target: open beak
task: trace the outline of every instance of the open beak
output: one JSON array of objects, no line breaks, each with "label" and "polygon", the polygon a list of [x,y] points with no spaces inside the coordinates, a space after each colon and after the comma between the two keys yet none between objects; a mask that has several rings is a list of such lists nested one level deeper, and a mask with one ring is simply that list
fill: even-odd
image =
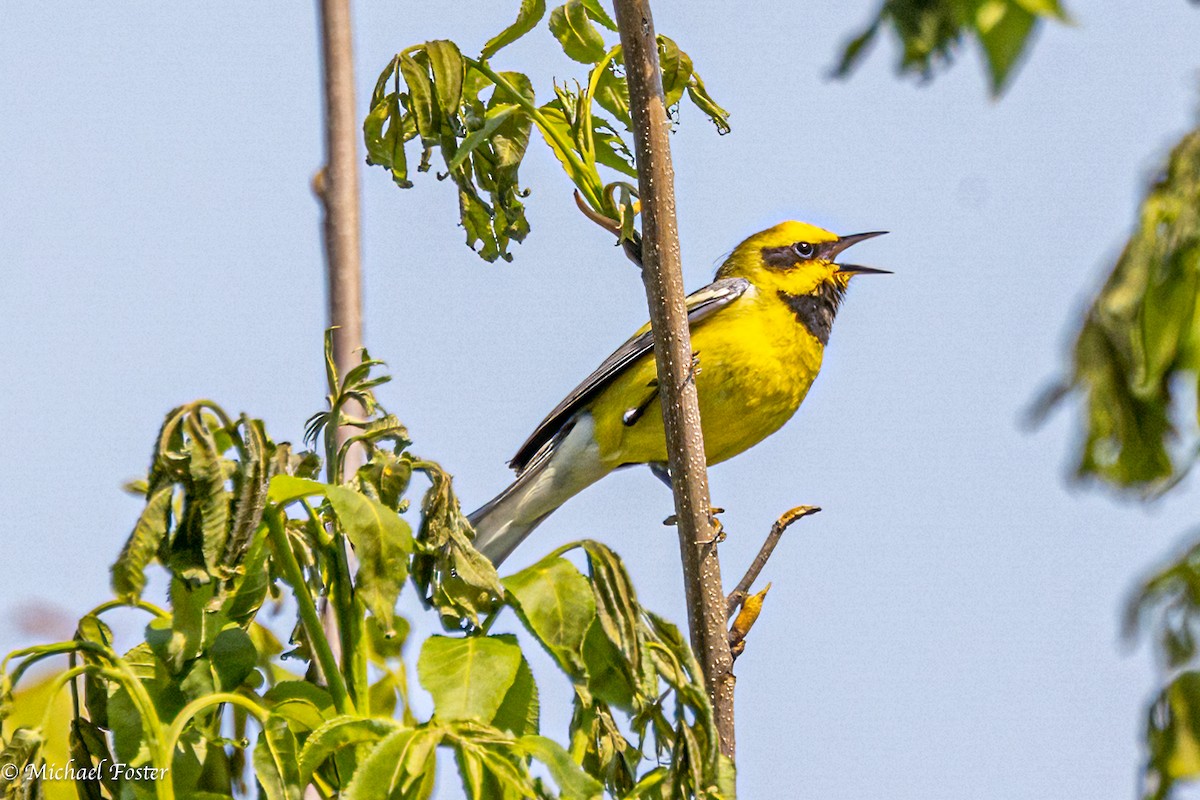
[{"label": "open beak", "polygon": [[[887,231],[875,231],[849,235],[840,237],[833,245],[830,250],[830,256],[835,257],[848,248],[858,243],[887,233]],[[892,271],[852,264],[835,264],[838,273],[855,274],[892,274]]]}]

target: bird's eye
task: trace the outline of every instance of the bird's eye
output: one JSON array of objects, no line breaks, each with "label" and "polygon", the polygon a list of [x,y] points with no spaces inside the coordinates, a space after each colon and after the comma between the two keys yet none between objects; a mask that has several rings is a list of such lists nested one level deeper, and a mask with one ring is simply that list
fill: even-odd
[{"label": "bird's eye", "polygon": [[803,259],[811,259],[815,254],[815,248],[813,244],[809,242],[798,242],[793,245],[793,249],[798,256]]}]

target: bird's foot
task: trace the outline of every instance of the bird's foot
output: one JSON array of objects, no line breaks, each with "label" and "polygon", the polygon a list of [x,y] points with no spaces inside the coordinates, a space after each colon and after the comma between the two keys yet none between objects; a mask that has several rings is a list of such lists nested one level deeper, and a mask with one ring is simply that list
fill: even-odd
[{"label": "bird's foot", "polygon": [[[703,545],[718,544],[726,540],[726,535],[723,525],[717,515],[724,513],[725,509],[718,507],[712,507],[710,506],[708,510],[708,519],[713,532],[709,539],[697,542],[697,544]],[[666,526],[673,526],[677,524],[678,520],[677,516],[673,514],[664,520],[663,524]]]}]

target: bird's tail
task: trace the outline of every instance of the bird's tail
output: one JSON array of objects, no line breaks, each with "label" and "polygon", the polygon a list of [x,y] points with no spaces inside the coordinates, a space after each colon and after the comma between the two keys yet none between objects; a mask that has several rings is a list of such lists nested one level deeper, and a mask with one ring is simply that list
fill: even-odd
[{"label": "bird's tail", "polygon": [[533,461],[509,487],[468,517],[476,533],[474,546],[498,566],[547,517],[567,500],[605,475],[610,470],[601,464],[597,447],[592,437],[593,426],[589,415],[585,414],[549,451]]}]

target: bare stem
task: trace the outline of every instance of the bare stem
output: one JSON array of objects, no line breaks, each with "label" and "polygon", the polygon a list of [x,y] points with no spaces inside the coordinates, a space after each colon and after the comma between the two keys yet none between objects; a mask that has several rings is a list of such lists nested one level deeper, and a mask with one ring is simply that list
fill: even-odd
[{"label": "bare stem", "polygon": [[[361,238],[358,137],[360,124],[356,114],[350,0],[319,0],[324,83],[326,163],[314,183],[325,213],[323,228],[327,262],[329,321],[333,329],[333,356],[338,373],[344,375],[358,362],[363,343],[361,272]],[[339,649],[353,698],[362,706],[367,703],[367,670],[362,638],[362,615],[357,613],[345,543],[335,539],[338,586],[331,593],[338,604],[338,621],[323,604],[323,626],[327,639]],[[335,454],[354,431],[348,427],[337,429]],[[351,448],[346,462],[352,470],[362,453],[359,448]],[[362,415],[355,402],[344,410],[353,417]],[[340,482],[343,476],[336,475],[331,482]]]},{"label": "bare stem", "polygon": [[663,94],[656,36],[648,0],[616,0],[615,7],[630,93],[642,218],[641,258],[653,332],[666,436],[668,463],[672,481],[691,638],[712,703],[722,753],[732,759],[735,751],[732,658],[728,641],[726,604],[712,529],[704,444],[697,399],[675,210],[674,176],[669,147],[670,124]]},{"label": "bare stem", "polygon": [[728,596],[726,609],[728,616],[732,616],[737,609],[745,600],[754,582],[761,573],[782,535],[790,525],[802,518],[821,511],[820,507],[803,505],[796,507],[784,513],[773,525],[759,552],[751,563],[745,574]]}]

